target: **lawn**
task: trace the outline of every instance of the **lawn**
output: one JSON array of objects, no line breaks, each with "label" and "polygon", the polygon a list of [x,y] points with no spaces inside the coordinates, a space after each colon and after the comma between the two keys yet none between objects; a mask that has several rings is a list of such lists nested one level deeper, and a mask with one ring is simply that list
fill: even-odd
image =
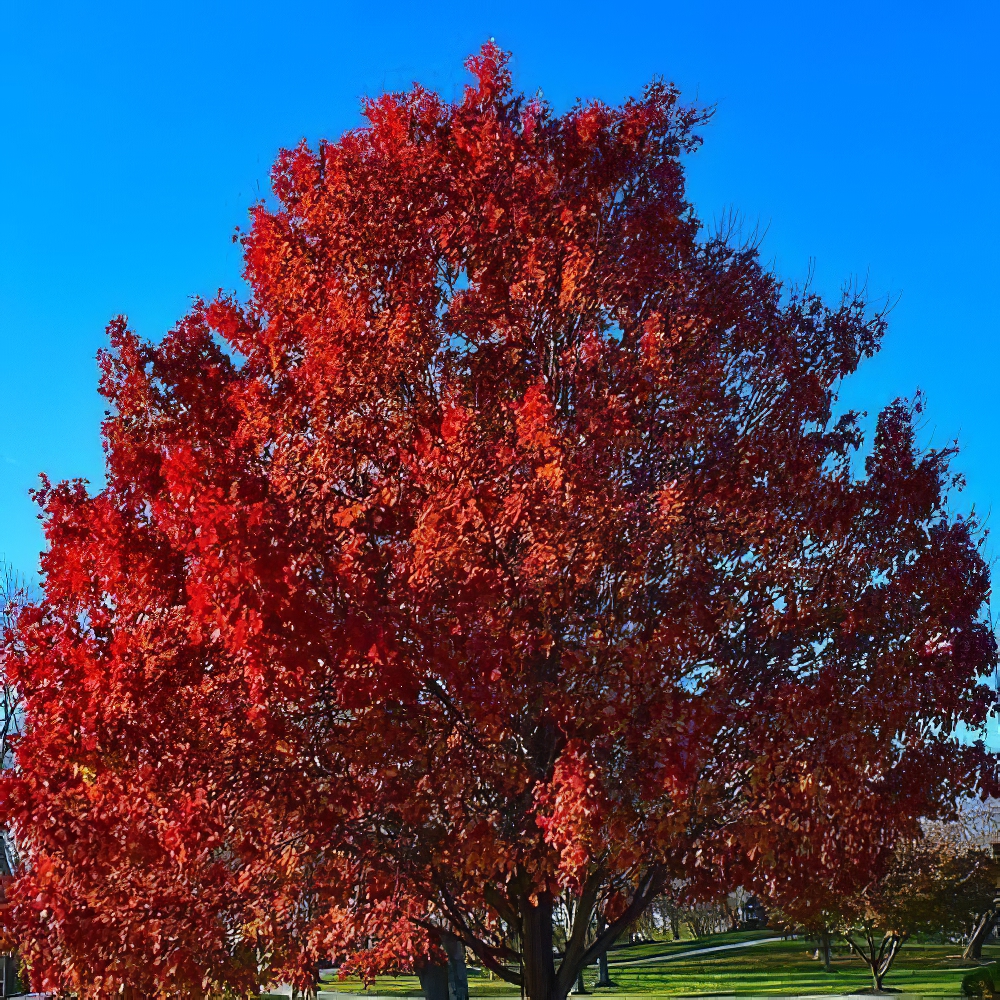
[{"label": "lawn", "polygon": [[778,937],[778,931],[766,930],[719,933],[699,940],[682,934],[681,941],[659,941],[638,945],[616,945],[609,952],[609,961],[613,964],[619,962],[649,958],[697,948],[723,945],[761,938]]},{"label": "lawn", "polygon": [[[867,988],[871,982],[864,964],[838,947],[832,973],[825,973],[806,941],[776,941],[749,948],[688,957],[658,964],[616,968],[615,962],[771,936],[773,932],[714,935],[697,941],[665,942],[615,949],[611,954],[611,976],[617,987],[594,992],[595,999],[624,1000],[629,997],[720,995],[844,994]],[[885,985],[908,993],[932,996],[959,996],[961,977],[969,970],[959,965],[960,945],[905,945]],[[380,996],[421,996],[419,984],[415,976],[380,977],[368,994]],[[472,997],[496,997],[517,995],[517,991],[508,984],[470,972],[470,993]],[[337,980],[334,973],[324,973],[323,991],[363,993],[362,983],[355,979]],[[993,960],[1000,958],[1000,945],[984,948],[984,957]],[[596,975],[596,968],[585,974],[588,987]]]},{"label": "lawn", "polygon": [[[804,941],[779,941],[747,949],[697,956],[657,965],[612,969],[612,978],[617,984],[619,993],[627,995],[656,994],[668,996],[716,993],[760,995],[765,994],[835,994],[852,992],[870,987],[871,979],[861,960],[844,953],[837,954],[831,973],[825,973],[820,962],[812,958],[813,952]],[[903,949],[884,985],[911,993],[954,996],[959,994],[961,978],[968,970],[959,966],[957,958],[962,948],[955,946],[924,946],[912,944]],[[716,942],[705,940],[706,947]]]}]

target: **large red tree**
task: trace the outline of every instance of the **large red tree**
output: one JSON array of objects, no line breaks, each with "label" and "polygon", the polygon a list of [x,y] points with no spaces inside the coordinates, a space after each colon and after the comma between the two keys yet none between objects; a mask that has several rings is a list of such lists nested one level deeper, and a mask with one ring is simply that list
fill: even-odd
[{"label": "large red tree", "polygon": [[[783,287],[749,248],[702,232],[684,193],[682,163],[703,117],[659,82],[618,108],[588,103],[561,115],[513,91],[504,55],[491,45],[469,63],[476,81],[455,104],[419,88],[367,104],[367,124],[334,142],[284,152],[273,170],[274,205],[259,205],[243,242],[250,299],[201,304],[158,345],[141,341],[118,321],[103,361],[108,485],[93,497],[79,485],[45,486],[44,600],[23,613],[7,651],[30,718],[3,801],[29,863],[11,888],[7,919],[40,982],[103,990],[125,983],[175,990],[306,970],[319,955],[375,939],[384,953],[426,953],[422,929],[445,927],[535,1000],[562,1000],[578,974],[674,877],[709,886],[720,878],[810,880],[818,866],[881,855],[922,816],[945,813],[956,795],[992,782],[993,759],[956,735],[983,724],[993,699],[979,679],[996,658],[983,610],[990,586],[975,522],[949,513],[950,451],[918,451],[911,405],[896,402],[881,415],[867,458],[857,416],[836,413],[836,388],[878,345],[884,323],[852,296],[835,305]],[[561,958],[552,957],[553,906],[570,899],[576,918]]]}]

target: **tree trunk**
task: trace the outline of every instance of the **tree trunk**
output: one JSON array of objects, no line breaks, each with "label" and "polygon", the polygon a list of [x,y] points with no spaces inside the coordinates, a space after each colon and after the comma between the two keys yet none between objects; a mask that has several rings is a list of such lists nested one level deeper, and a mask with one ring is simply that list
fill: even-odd
[{"label": "tree trunk", "polygon": [[442,944],[448,956],[448,994],[449,1000],[469,1000],[469,991],[467,971],[465,959],[465,946],[459,939],[450,934],[444,933],[442,937]]},{"label": "tree trunk", "polygon": [[448,965],[440,964],[427,964],[418,969],[418,976],[423,993],[426,1000],[449,1000],[449,970]]},{"label": "tree trunk", "polygon": [[521,900],[520,910],[522,929],[522,968],[524,995],[528,1000],[565,1000],[565,997],[556,996],[556,978],[552,947],[552,900],[546,895],[539,895],[536,906],[526,897]]},{"label": "tree trunk", "polygon": [[597,987],[612,987],[617,984],[610,980],[607,953],[605,950],[598,958],[598,979],[595,985]]},{"label": "tree trunk", "polygon": [[417,973],[426,1000],[469,1000],[469,992],[464,945],[454,936],[446,932],[441,932],[441,944],[448,957],[447,964],[434,963],[423,966]]},{"label": "tree trunk", "polygon": [[[597,958],[598,972],[598,978],[595,984],[595,988],[601,987],[606,989],[617,985],[610,980],[607,955],[607,951],[603,951]],[[598,934],[603,933],[607,925],[603,919],[598,918],[597,926]]]},{"label": "tree trunk", "polygon": [[882,957],[880,964],[880,980],[888,973],[895,960],[898,955],[899,951],[907,939],[908,933],[887,935],[886,939],[890,942],[887,950],[883,949],[879,950]]},{"label": "tree trunk", "polygon": [[996,925],[1000,913],[995,909],[990,909],[983,916],[973,932],[962,956],[964,961],[982,961],[982,948],[985,941]]},{"label": "tree trunk", "polygon": [[876,945],[871,925],[864,927],[866,947],[857,944],[849,932],[844,932],[843,937],[853,953],[863,960],[869,968],[873,978],[873,985],[876,992],[882,992],[884,978],[890,969],[907,937],[907,933],[888,932],[884,935],[880,944]]},{"label": "tree trunk", "polygon": [[19,975],[18,960],[16,952],[0,955],[0,976],[2,976],[2,997],[8,997],[15,996],[24,992]]},{"label": "tree trunk", "polygon": [[831,936],[829,930],[824,928],[820,936],[820,946],[819,950],[823,961],[824,971],[829,973],[831,970]]},{"label": "tree trunk", "polygon": [[738,931],[740,927],[739,920],[738,911],[733,908],[729,905],[728,897],[724,897],[722,901],[722,908],[729,926],[729,931],[734,932]]},{"label": "tree trunk", "polygon": [[577,980],[575,986],[570,992],[575,995],[588,995],[589,992],[586,988],[584,980],[584,972],[582,968],[577,976]]}]

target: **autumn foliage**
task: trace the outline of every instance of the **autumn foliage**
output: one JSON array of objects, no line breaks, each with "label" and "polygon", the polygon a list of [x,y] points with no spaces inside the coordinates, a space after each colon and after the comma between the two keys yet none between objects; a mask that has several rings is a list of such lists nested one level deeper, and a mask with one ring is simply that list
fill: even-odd
[{"label": "autumn foliage", "polygon": [[[114,994],[122,983],[152,992],[251,991],[259,978],[309,982],[319,957],[349,955],[365,971],[434,956],[436,927],[448,927],[488,966],[538,1000],[561,999],[585,966],[673,879],[716,890],[721,878],[772,887],[880,856],[963,793],[992,785],[994,760],[956,733],[981,726],[993,701],[978,679],[996,660],[983,610],[990,586],[975,522],[949,514],[950,452],[917,450],[913,405],[897,401],[882,414],[867,452],[856,414],[836,414],[836,389],[878,345],[884,323],[854,296],[833,305],[784,287],[749,248],[703,231],[684,195],[682,162],[704,117],[660,82],[620,107],[582,104],[561,115],[514,92],[505,56],[490,44],[469,63],[475,81],[456,104],[418,87],[365,105],[366,125],[332,142],[283,152],[273,170],[274,202],[257,205],[243,243],[250,297],[199,304],[158,344],[141,340],[118,319],[102,360],[108,485],[44,484],[38,494],[47,532],[43,600],[22,612],[6,653],[30,712],[16,776],[5,779],[2,820],[15,828],[28,863],[8,891],[6,930],[21,946],[36,986]],[[577,916],[560,962],[552,956],[553,905],[572,898]]]}]

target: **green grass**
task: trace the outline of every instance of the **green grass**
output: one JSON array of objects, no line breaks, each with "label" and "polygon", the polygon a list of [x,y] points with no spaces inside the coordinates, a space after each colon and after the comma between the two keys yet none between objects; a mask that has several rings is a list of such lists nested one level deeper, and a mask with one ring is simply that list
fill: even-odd
[{"label": "green grass", "polygon": [[[812,951],[804,941],[789,941],[761,945],[745,951],[732,951],[681,959],[658,966],[625,968],[611,971],[620,993],[628,995],[655,994],[663,996],[715,993],[760,995],[773,994],[833,994],[853,992],[872,986],[869,974],[861,960],[842,952],[836,955],[831,973],[825,973],[820,962],[812,958]],[[907,992],[929,995],[959,995],[962,976],[969,970],[959,966],[957,956],[962,948],[954,946],[923,946],[912,944],[904,947],[884,984]]]},{"label": "green grass", "polygon": [[[423,996],[417,976],[388,976],[379,978],[375,984],[368,992],[381,996]],[[517,988],[506,982],[478,977],[469,972],[470,997],[505,997],[520,996]],[[364,992],[360,980],[352,977],[343,980],[329,979],[330,973],[323,973],[321,991],[346,992]]]},{"label": "green grass", "polygon": [[612,966],[616,963],[630,960],[650,958],[698,948],[731,944],[751,940],[778,936],[778,932],[766,929],[757,931],[744,931],[720,933],[701,939],[685,937],[678,941],[661,941],[638,945],[625,945],[613,947],[608,953],[609,961]]},{"label": "green grass", "polygon": [[[696,956],[656,965],[615,968],[614,960],[641,957],[774,935],[772,931],[747,933],[715,935],[699,940],[632,946],[612,951],[611,977],[617,985],[614,989],[595,991],[594,999],[623,1000],[627,997],[683,996],[720,994],[739,995],[844,994],[870,987],[871,981],[864,964],[841,948],[836,949],[832,973],[824,973],[821,963],[812,958],[813,948],[804,940],[773,942],[746,949]],[[884,984],[909,993],[930,996],[959,996],[962,976],[970,970],[959,964],[960,945],[924,945],[913,943],[905,945]],[[415,976],[380,977],[369,993],[383,996],[421,996],[419,983]],[[510,996],[518,992],[509,984],[470,973],[470,993],[472,997]],[[323,991],[361,993],[364,989],[357,979],[336,980],[334,973],[324,973]],[[1000,959],[1000,945],[984,948],[984,960]],[[596,976],[595,968],[584,974],[588,987]]]}]

